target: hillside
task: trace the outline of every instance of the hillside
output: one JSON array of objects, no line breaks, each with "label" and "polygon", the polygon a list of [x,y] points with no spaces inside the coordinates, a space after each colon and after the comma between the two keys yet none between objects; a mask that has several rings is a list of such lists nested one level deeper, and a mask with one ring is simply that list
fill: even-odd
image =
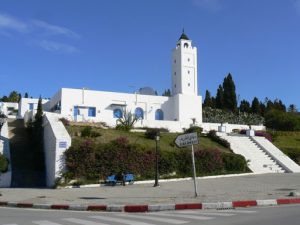
[{"label": "hillside", "polygon": [[287,132],[277,131],[275,132],[271,132],[271,133],[273,137],[273,144],[275,145],[292,159],[297,163],[300,165],[300,132]]},{"label": "hillside", "polygon": [[[145,138],[143,132],[131,132],[121,131],[113,129],[104,129],[97,127],[93,127],[93,131],[100,132],[101,136],[95,138],[96,143],[108,143],[113,140],[119,137],[127,137],[130,143],[139,144],[144,147],[150,149],[155,147],[155,141],[150,139]],[[172,151],[178,149],[175,145],[174,141],[178,134],[176,133],[161,133],[160,142],[160,146],[161,150]],[[218,149],[223,152],[231,152],[230,149],[224,147],[205,136],[201,136],[198,147],[205,149]],[[84,126],[72,125],[67,127],[67,129],[73,140],[73,141],[77,141],[81,139],[80,134]]]}]

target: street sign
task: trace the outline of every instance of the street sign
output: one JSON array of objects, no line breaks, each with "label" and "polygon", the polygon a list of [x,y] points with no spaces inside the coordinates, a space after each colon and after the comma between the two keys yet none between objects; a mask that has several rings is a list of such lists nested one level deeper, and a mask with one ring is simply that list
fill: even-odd
[{"label": "street sign", "polygon": [[195,165],[194,148],[193,144],[197,144],[199,143],[198,138],[197,132],[193,132],[195,133],[190,133],[177,136],[176,140],[175,138],[175,143],[178,147],[182,147],[191,146],[192,152],[192,158],[193,172],[193,176],[195,193],[195,197],[199,196],[198,195],[197,185],[196,178],[196,169]]},{"label": "street sign", "polygon": [[199,143],[198,138],[198,136],[196,132],[192,133],[190,133],[177,136],[177,138],[175,140],[175,144],[179,147],[183,147],[190,146],[196,144],[198,144]]}]

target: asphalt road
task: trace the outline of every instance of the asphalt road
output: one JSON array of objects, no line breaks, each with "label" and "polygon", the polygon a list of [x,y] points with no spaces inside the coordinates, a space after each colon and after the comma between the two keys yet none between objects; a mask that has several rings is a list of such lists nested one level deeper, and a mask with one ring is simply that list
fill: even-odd
[{"label": "asphalt road", "polygon": [[93,212],[60,211],[48,210],[20,209],[14,208],[0,208],[0,225],[72,225],[76,224],[87,225],[116,225],[120,224],[131,225],[164,225],[175,224],[198,225],[241,225],[261,225],[294,225],[299,224],[300,218],[300,205],[291,205],[287,206],[267,207],[261,207],[231,210],[197,210],[171,211],[152,213],[121,213]]}]

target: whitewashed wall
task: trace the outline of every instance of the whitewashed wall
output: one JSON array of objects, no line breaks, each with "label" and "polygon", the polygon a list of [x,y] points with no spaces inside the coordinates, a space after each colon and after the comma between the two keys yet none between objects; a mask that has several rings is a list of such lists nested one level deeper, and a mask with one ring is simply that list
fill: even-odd
[{"label": "whitewashed wall", "polygon": [[65,166],[64,151],[71,146],[71,138],[68,133],[63,124],[59,120],[58,115],[51,113],[45,113],[44,120],[44,151],[45,155],[46,175],[46,183],[48,187],[53,187],[57,178],[61,177],[61,173],[65,171]]},{"label": "whitewashed wall", "polygon": [[[19,108],[18,116],[21,118],[23,118],[26,112],[31,110],[29,110],[29,105],[30,103],[34,104],[34,108],[36,111],[39,99],[37,98],[21,98],[21,100],[20,100],[18,108]],[[42,99],[42,104],[44,104],[48,102],[50,100],[46,99]],[[45,110],[47,110],[46,108]]]},{"label": "whitewashed wall", "polygon": [[[237,129],[241,130],[245,129],[245,130],[249,129],[249,127],[248,125],[232,124],[224,123],[223,126],[227,127],[226,128],[226,132],[228,133],[232,132],[233,129]],[[214,130],[218,131],[218,126],[222,125],[220,123],[202,123],[201,127],[202,127],[204,132],[209,132],[210,130]],[[265,126],[261,125],[257,126],[258,125],[251,125],[251,128],[254,130],[266,130]]]},{"label": "whitewashed wall", "polygon": [[10,187],[11,183],[11,179],[12,173],[11,169],[10,156],[9,137],[8,126],[7,121],[3,126],[1,130],[0,139],[0,153],[4,155],[9,161],[9,165],[8,170],[6,173],[0,173],[0,187],[2,188],[6,187]]}]

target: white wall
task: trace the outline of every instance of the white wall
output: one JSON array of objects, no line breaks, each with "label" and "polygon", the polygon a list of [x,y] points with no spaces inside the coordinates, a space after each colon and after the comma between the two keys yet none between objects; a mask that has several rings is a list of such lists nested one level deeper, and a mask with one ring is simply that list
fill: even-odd
[{"label": "white wall", "polygon": [[[223,126],[227,127],[226,128],[226,132],[228,133],[232,132],[233,129],[245,130],[249,129],[249,127],[248,125],[232,124],[224,123]],[[202,127],[204,132],[209,132],[210,130],[214,130],[218,131],[218,126],[222,125],[220,123],[202,123],[201,127]],[[261,125],[251,125],[251,128],[254,130],[266,130],[265,126]]]},{"label": "white wall", "polygon": [[55,180],[61,176],[65,169],[65,165],[64,152],[67,149],[71,146],[71,138],[68,133],[64,126],[59,119],[58,115],[53,113],[45,113],[44,118],[44,151],[45,155],[46,175],[46,183],[48,187],[52,187],[55,183]]},{"label": "white wall", "polygon": [[[21,118],[23,118],[26,112],[26,111],[30,111],[29,109],[29,105],[30,103],[34,104],[34,109],[37,109],[37,107],[39,99],[37,98],[21,98],[20,102],[19,103],[19,111],[18,116]],[[42,104],[44,104],[48,102],[50,100],[46,99],[42,99]],[[46,108],[45,110],[47,110]]]},{"label": "white wall", "polygon": [[[182,124],[192,124],[192,118],[196,118],[196,119],[200,125],[202,119],[201,96],[185,95],[177,95],[173,97],[133,94],[97,91],[89,90],[64,88],[56,94],[54,98],[50,100],[47,104],[51,106],[56,104],[57,102],[61,101],[61,108],[60,112],[62,116],[75,121],[100,122],[104,122],[111,126],[115,126],[116,124],[117,118],[113,118],[113,110],[116,108],[125,108],[133,113],[138,106],[144,110],[144,115],[143,124],[153,124],[152,120],[159,127],[165,127],[172,131],[176,132],[183,126]],[[157,109],[161,109],[164,114],[164,120],[160,121],[155,121],[155,113]],[[88,117],[88,107],[96,107],[96,117]],[[74,106],[85,107],[80,109],[80,116],[74,117]],[[175,129],[173,130],[175,122],[173,121],[178,121]],[[166,127],[171,124],[173,124],[170,127]]]},{"label": "white wall", "polygon": [[6,187],[10,187],[11,183],[11,179],[12,173],[11,169],[10,156],[9,137],[8,126],[7,121],[3,126],[1,130],[0,139],[0,153],[4,155],[9,161],[9,165],[8,170],[6,173],[0,173],[0,187],[2,188]]},{"label": "white wall", "polygon": [[7,115],[8,118],[16,118],[17,113],[16,113],[13,111],[18,110],[19,104],[14,102],[1,102],[0,107],[0,111],[1,111],[6,115]]}]

